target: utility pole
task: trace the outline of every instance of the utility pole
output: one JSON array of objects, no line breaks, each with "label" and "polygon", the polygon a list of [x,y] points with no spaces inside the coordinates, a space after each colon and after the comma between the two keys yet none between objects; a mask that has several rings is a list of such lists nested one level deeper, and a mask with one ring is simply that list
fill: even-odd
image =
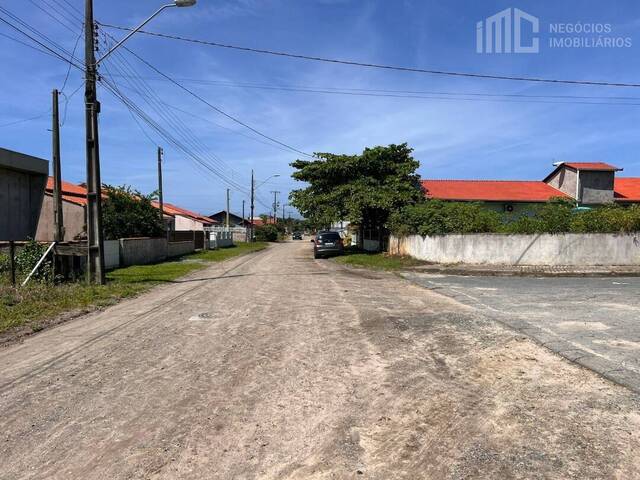
[{"label": "utility pole", "polygon": [[59,119],[59,92],[55,88],[52,93],[52,153],[53,175],[53,197],[54,241],[59,242],[64,241],[64,227],[62,203],[61,182],[61,171]]},{"label": "utility pole", "polygon": [[225,223],[227,230],[230,228],[230,215],[229,211],[230,205],[230,190],[228,187],[226,190],[226,219]]},{"label": "utility pole", "polygon": [[255,189],[255,185],[254,172],[252,168],[251,173],[251,187],[250,210],[250,242],[254,242],[254,211]]},{"label": "utility pole", "polygon": [[162,165],[163,151],[162,147],[158,147],[157,152],[158,174],[158,194],[160,221],[164,232],[165,230],[164,218],[163,209],[163,188],[162,169]]},{"label": "utility pole", "polygon": [[[242,226],[245,227],[245,234],[247,231],[245,223],[245,199],[243,199],[242,202]],[[245,241],[247,241],[246,234],[245,236]]]},{"label": "utility pole", "polygon": [[280,192],[281,191],[272,191],[270,192],[274,194],[273,211],[273,217],[274,223],[277,223],[277,211],[278,207],[277,196]]},{"label": "utility pole", "polygon": [[94,22],[93,9],[93,0],[85,0],[85,107],[86,125],[87,211],[87,245],[88,249],[87,276],[89,281],[101,285],[105,284],[102,221],[100,163],[99,150],[98,117],[100,105],[97,99],[96,83],[97,79],[97,67],[95,57],[96,26]]}]

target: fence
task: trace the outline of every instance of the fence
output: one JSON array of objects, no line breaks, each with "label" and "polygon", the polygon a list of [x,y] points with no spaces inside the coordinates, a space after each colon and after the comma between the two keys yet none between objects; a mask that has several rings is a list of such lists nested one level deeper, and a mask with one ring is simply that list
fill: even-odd
[{"label": "fence", "polygon": [[209,249],[214,249],[228,247],[233,246],[233,232],[227,231],[211,231],[209,241]]},{"label": "fence", "polygon": [[232,240],[235,242],[247,242],[248,229],[244,227],[231,227],[227,228],[223,226],[213,226],[211,227],[206,227],[206,231],[218,233],[219,232],[231,232],[232,236]]},{"label": "fence", "polygon": [[496,265],[546,265],[581,266],[640,265],[640,234],[547,234],[525,235],[475,234],[445,235],[421,237],[417,235],[400,238],[391,237],[389,251],[393,254],[408,255],[418,259],[438,263],[454,264],[458,263]]},{"label": "fence", "polygon": [[178,242],[193,241],[195,249],[203,249],[205,242],[205,232],[196,230],[181,230],[177,231],[172,231],[168,232],[168,242]]}]

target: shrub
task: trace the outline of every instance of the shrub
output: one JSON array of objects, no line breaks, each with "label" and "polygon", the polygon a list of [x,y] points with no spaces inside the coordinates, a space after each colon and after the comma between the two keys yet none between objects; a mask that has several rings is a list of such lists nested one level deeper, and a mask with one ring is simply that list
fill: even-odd
[{"label": "shrub", "polygon": [[[48,245],[41,244],[33,240],[29,240],[16,255],[15,261],[17,271],[24,276],[28,275],[38,262],[47,250]],[[46,282],[53,280],[53,262],[50,254],[42,263],[38,269],[30,279],[37,281]]]},{"label": "shrub", "polygon": [[277,242],[279,235],[279,230],[275,225],[271,224],[264,225],[255,227],[255,236],[257,241],[266,242]]},{"label": "shrub", "polygon": [[501,217],[497,212],[484,208],[480,203],[446,202],[439,200],[431,200],[406,207],[400,211],[391,215],[388,227],[394,233],[400,235],[418,234],[423,235],[435,235],[453,233],[485,233],[498,231],[501,224]]},{"label": "shrub", "polygon": [[395,235],[404,236],[413,234],[426,235],[438,235],[454,233],[504,233],[508,234],[565,233],[620,233],[640,231],[640,204],[627,208],[615,205],[596,208],[585,211],[577,211],[572,203],[564,199],[554,199],[535,208],[514,220],[501,215],[478,203],[448,202],[432,200],[406,207],[401,211],[391,216],[388,227]]},{"label": "shrub", "polygon": [[103,204],[103,227],[105,238],[110,240],[122,238],[143,237],[160,237],[164,235],[164,228],[160,220],[159,211],[153,206],[152,202],[155,198],[155,193],[145,195],[126,186],[119,187],[105,186],[104,191],[107,197]]}]

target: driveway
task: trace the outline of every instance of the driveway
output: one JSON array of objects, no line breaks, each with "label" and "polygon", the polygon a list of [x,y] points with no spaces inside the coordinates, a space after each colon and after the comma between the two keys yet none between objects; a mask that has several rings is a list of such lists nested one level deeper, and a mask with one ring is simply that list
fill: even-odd
[{"label": "driveway", "polygon": [[309,242],[277,244],[265,251],[225,262],[117,305],[51,329],[0,351],[0,478],[5,479],[307,479],[576,478],[640,478],[640,400],[638,395],[558,356],[467,305],[389,274],[350,270],[327,260],[314,261]]},{"label": "driveway", "polygon": [[406,277],[428,288],[445,294],[461,302],[474,307],[530,336],[540,343],[557,353],[596,371],[640,393],[640,277],[613,277],[595,278],[591,277],[559,278],[458,276],[407,274]]}]

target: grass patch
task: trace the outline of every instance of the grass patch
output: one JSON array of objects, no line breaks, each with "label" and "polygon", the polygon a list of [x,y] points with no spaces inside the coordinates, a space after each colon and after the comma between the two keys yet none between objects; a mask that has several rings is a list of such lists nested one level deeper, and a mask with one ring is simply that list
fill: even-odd
[{"label": "grass patch", "polygon": [[238,242],[234,247],[222,248],[216,250],[200,251],[185,258],[191,259],[217,262],[215,261],[223,261],[236,256],[262,250],[268,247],[268,242],[253,242],[255,243]]},{"label": "grass patch", "polygon": [[206,267],[208,262],[219,262],[237,256],[267,248],[267,243],[257,243],[249,244],[241,243],[236,246],[212,251],[203,251],[174,260],[152,265],[140,265],[117,269],[107,274],[107,284],[103,286],[89,285],[82,283],[67,283],[58,285],[34,282],[22,288],[14,288],[8,284],[8,278],[0,278],[0,333],[19,327],[30,327],[34,332],[43,329],[43,321],[50,319],[68,311],[113,305],[121,299],[136,295],[156,285],[174,280],[194,271]]},{"label": "grass patch", "polygon": [[424,264],[425,263],[412,257],[392,256],[386,253],[367,253],[359,251],[351,251],[347,250],[343,256],[335,257],[335,261],[341,264],[378,270],[391,271],[401,270],[412,267]]}]

